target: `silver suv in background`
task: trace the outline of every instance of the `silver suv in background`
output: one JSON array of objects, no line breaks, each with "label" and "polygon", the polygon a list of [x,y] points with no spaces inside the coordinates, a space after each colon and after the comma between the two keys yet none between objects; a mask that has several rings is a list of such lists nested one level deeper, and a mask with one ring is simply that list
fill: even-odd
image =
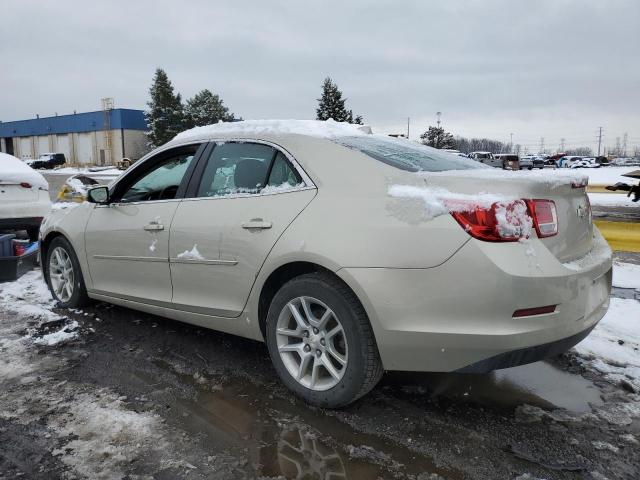
[{"label": "silver suv in background", "polygon": [[517,154],[508,154],[494,154],[494,158],[500,162],[501,168],[508,170],[520,170],[520,162],[519,158]]}]

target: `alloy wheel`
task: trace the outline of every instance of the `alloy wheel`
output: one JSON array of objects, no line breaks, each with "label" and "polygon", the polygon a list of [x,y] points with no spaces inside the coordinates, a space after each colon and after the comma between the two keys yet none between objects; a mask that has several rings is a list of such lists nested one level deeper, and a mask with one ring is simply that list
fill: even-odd
[{"label": "alloy wheel", "polygon": [[52,289],[59,301],[65,303],[69,301],[73,294],[75,277],[71,258],[65,249],[61,247],[56,247],[51,253],[49,260],[49,276]]},{"label": "alloy wheel", "polygon": [[308,296],[302,296],[290,300],[284,307],[279,315],[276,327],[276,341],[279,354],[287,370],[298,383],[314,391],[322,391],[330,389],[337,385],[344,375],[348,362],[348,347],[344,329],[336,314],[325,304],[319,300]]}]

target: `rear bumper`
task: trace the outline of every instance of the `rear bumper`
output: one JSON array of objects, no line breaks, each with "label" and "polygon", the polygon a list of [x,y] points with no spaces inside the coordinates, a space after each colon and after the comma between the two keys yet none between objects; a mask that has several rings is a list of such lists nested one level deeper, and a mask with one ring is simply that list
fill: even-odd
[{"label": "rear bumper", "polygon": [[456,370],[459,373],[487,373],[499,369],[508,368],[531,363],[560,354],[567,351],[588,336],[595,326],[595,324],[585,330],[569,337],[544,344],[506,352],[486,359]]},{"label": "rear bumper", "polygon": [[[337,272],[352,288],[361,300],[370,318],[384,367],[388,370],[423,371],[486,371],[535,361],[568,349],[589,333],[608,310],[612,275],[610,250],[596,228],[593,248],[600,248],[600,254],[577,270],[568,268],[561,263],[535,238],[528,244],[494,244],[470,240],[450,259],[438,267],[426,269],[342,269]],[[515,310],[556,304],[554,313],[513,318]]]}]

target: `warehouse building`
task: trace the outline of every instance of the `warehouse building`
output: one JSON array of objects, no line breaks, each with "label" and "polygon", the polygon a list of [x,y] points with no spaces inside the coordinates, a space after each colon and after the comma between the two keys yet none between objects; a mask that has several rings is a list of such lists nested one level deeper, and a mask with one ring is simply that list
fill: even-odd
[{"label": "warehouse building", "polygon": [[24,160],[36,158],[45,153],[64,153],[68,164],[83,165],[114,165],[120,160],[125,157],[135,161],[148,151],[146,132],[148,130],[143,110],[105,108],[99,111],[7,122],[0,122],[0,151],[13,155]]}]

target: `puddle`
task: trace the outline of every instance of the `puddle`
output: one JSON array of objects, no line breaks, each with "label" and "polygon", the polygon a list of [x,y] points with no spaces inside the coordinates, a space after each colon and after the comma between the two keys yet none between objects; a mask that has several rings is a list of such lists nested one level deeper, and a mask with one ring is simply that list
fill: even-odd
[{"label": "puddle", "polygon": [[425,386],[430,394],[501,408],[512,408],[526,403],[548,409],[560,408],[579,413],[591,411],[591,406],[599,406],[603,404],[599,390],[594,384],[580,376],[563,371],[545,362],[537,362],[531,364],[500,370],[487,374],[427,373],[425,374],[402,373],[391,375],[393,383]]},{"label": "puddle", "polygon": [[180,427],[199,437],[205,445],[209,442],[212,451],[240,449],[245,452],[246,464],[253,468],[256,477],[296,479],[328,479],[397,478],[414,477],[422,473],[440,475],[433,478],[456,480],[464,478],[461,474],[436,467],[431,459],[375,436],[357,432],[335,418],[325,415],[322,411],[276,397],[247,381],[236,379],[224,383],[219,391],[207,391],[194,383],[193,378],[172,372],[183,380],[197,386],[199,392],[194,400],[183,398],[176,399],[172,409],[180,419]]}]

